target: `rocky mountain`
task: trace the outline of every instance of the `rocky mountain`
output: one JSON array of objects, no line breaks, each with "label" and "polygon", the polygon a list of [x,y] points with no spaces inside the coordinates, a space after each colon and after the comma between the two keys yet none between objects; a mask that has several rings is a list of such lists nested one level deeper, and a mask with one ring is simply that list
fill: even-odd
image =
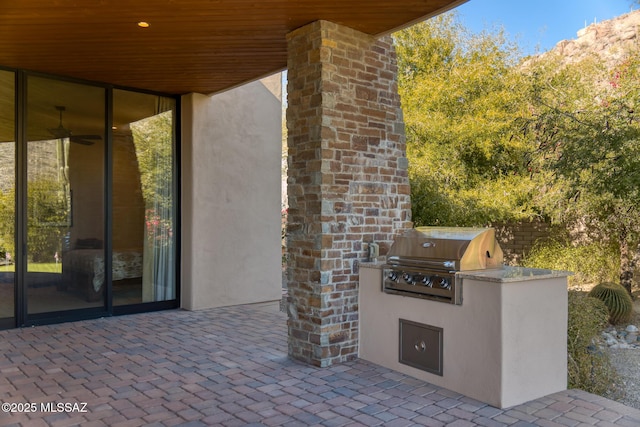
[{"label": "rocky mountain", "polygon": [[640,49],[640,9],[599,23],[594,23],[578,31],[576,39],[560,41],[550,52],[559,54],[569,62],[577,62],[589,55],[596,54],[602,58],[608,66],[618,63],[625,57],[627,53],[635,49]]}]

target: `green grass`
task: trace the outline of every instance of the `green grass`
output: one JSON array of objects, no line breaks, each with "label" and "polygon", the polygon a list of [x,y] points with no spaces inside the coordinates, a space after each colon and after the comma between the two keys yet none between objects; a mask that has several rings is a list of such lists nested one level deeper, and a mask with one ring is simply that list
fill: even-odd
[{"label": "green grass", "polygon": [[[28,263],[28,272],[34,272],[57,273],[62,273],[62,263]],[[0,272],[15,272],[15,264],[5,265],[0,266]]]},{"label": "green grass", "polygon": [[36,272],[57,273],[62,273],[62,263],[29,263],[27,267],[28,272]]}]

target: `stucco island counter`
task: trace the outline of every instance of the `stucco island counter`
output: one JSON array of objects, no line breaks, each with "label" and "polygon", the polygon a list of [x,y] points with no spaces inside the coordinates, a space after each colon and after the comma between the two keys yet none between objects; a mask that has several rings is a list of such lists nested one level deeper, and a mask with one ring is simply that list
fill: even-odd
[{"label": "stucco island counter", "polygon": [[[506,408],[566,389],[567,381],[567,278],[571,273],[559,271],[514,267],[457,273],[462,280],[462,304],[458,305],[400,295],[384,293],[382,289],[382,262],[362,263],[360,267],[359,301],[360,323],[359,357],[473,398],[499,408]],[[401,322],[418,325],[410,339],[415,341],[416,352],[428,353],[430,346],[440,345],[439,353],[441,373],[432,373],[400,362]],[[421,324],[428,335],[431,330],[439,330],[439,343],[419,338]]]}]

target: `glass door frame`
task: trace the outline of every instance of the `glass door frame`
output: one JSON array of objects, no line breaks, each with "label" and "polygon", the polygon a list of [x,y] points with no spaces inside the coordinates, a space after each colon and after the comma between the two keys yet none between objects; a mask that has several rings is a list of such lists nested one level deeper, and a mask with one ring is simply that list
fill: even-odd
[{"label": "glass door frame", "polygon": [[17,281],[15,269],[17,267],[15,264],[17,256],[17,248],[15,245],[17,240],[17,223],[18,195],[19,192],[17,187],[18,165],[17,142],[20,129],[18,122],[18,100],[19,96],[18,91],[18,70],[6,67],[0,67],[0,72],[7,72],[13,74],[13,98],[12,102],[13,106],[13,163],[14,174],[13,179],[13,189],[14,197],[13,204],[14,212],[13,231],[14,253],[13,252],[14,268],[12,294],[13,299],[12,303],[13,313],[11,316],[0,318],[0,329],[7,329],[15,327],[17,323],[17,313],[19,310],[19,299],[17,289]]},{"label": "glass door frame", "polygon": [[[32,326],[96,318],[108,316],[178,308],[180,303],[180,222],[180,140],[180,97],[132,88],[128,88],[22,70],[0,67],[2,69],[15,72],[15,168],[16,172],[15,199],[15,235],[14,318],[13,327]],[[105,291],[102,306],[69,310],[28,314],[27,287],[27,236],[28,232],[27,171],[27,81],[29,77],[39,77],[53,80],[84,84],[101,88],[105,91],[104,166],[104,217],[104,241]],[[113,306],[112,279],[112,244],[113,218],[112,214],[113,174],[113,133],[111,125],[113,121],[113,89],[120,89],[175,99],[173,140],[174,188],[174,219],[176,232],[174,236],[175,254],[175,299],[121,306]],[[7,322],[0,322],[0,329],[12,328]]]},{"label": "glass door frame", "polygon": [[[18,71],[17,98],[17,122],[19,131],[17,137],[17,196],[18,202],[16,210],[17,233],[16,249],[17,257],[15,266],[16,272],[16,325],[20,327],[55,323],[108,316],[110,312],[110,296],[109,292],[111,276],[110,243],[108,231],[110,204],[109,181],[111,173],[108,157],[110,150],[110,122],[109,118],[110,106],[108,96],[111,92],[106,85],[28,71]],[[105,290],[101,306],[57,311],[48,311],[37,313],[29,313],[28,306],[28,264],[27,260],[28,250],[28,140],[27,126],[29,118],[28,91],[28,82],[31,77],[46,79],[54,81],[82,84],[97,88],[101,88],[104,93],[104,130],[105,140],[103,156],[103,216],[104,220],[103,231],[105,274]]]}]

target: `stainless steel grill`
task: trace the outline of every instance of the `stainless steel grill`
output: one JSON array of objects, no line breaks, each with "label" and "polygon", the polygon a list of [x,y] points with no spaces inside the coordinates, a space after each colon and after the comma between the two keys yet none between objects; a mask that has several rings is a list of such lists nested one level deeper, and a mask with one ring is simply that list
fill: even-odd
[{"label": "stainless steel grill", "polygon": [[503,263],[503,253],[495,238],[495,230],[490,228],[424,227],[417,227],[406,232],[397,238],[392,245],[387,256],[387,263],[383,268],[383,292],[436,300],[456,304],[462,304],[462,283],[457,273],[464,271],[500,268]]}]

